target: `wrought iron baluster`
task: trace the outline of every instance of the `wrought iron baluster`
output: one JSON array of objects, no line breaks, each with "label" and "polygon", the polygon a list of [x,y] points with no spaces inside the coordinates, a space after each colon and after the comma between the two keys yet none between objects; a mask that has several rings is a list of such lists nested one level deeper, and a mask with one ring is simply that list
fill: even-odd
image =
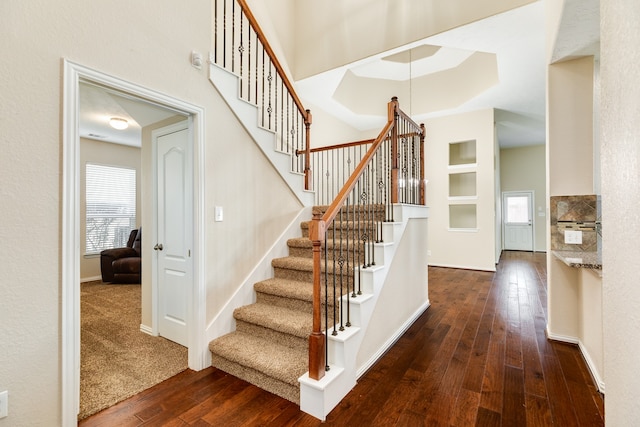
[{"label": "wrought iron baluster", "polygon": [[325,299],[325,371],[329,371],[330,367],[328,363],[329,359],[328,354],[328,339],[326,339],[328,335],[329,328],[328,324],[329,316],[329,303],[328,280],[328,254],[327,235],[325,232],[324,241],[324,258],[325,272],[324,277]]},{"label": "wrought iron baluster", "polygon": [[[336,253],[335,249],[336,245],[335,238],[336,240],[336,224],[334,220],[332,223],[332,259],[333,293],[333,303],[334,301],[333,308],[333,330],[332,335],[335,336],[337,335],[336,322],[337,309],[336,306]],[[328,265],[326,268],[328,269]]]}]

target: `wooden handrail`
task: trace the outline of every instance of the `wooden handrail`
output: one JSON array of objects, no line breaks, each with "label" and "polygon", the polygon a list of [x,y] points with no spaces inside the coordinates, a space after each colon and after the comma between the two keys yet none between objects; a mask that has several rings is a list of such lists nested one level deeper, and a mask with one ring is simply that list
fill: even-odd
[{"label": "wooden handrail", "polygon": [[[366,139],[368,140],[355,141],[353,142],[337,144],[328,146],[318,147],[310,149],[310,153],[314,153],[333,150],[337,149],[348,148],[363,145],[374,143],[376,139]],[[304,153],[304,150],[297,150],[297,154],[301,154]]]},{"label": "wooden handrail", "polygon": [[298,97],[290,81],[265,36],[255,17],[250,10],[245,0],[236,0],[247,17],[251,25],[254,29],[258,38],[259,39],[272,62],[276,70],[282,79],[284,84],[287,88],[298,109],[305,120],[305,124],[311,124],[309,111],[305,109],[301,101]]}]

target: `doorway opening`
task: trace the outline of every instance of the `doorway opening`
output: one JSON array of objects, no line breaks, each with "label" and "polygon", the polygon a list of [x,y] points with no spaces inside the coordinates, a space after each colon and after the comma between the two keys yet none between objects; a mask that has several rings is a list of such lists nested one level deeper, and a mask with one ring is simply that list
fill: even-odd
[{"label": "doorway opening", "polygon": [[[189,155],[193,166],[190,171],[193,184],[191,206],[192,241],[191,256],[193,268],[188,293],[189,306],[186,318],[189,324],[187,341],[189,369],[199,370],[205,368],[206,354],[206,344],[202,342],[205,318],[204,295],[204,240],[198,237],[204,235],[203,153],[204,141],[204,110],[200,107],[143,87],[65,60],[64,64],[63,109],[63,162],[62,181],[63,191],[62,222],[62,302],[61,306],[62,400],[62,420],[64,426],[76,425],[79,406],[80,362],[80,263],[81,255],[80,234],[81,227],[80,202],[80,179],[81,175],[80,148],[80,85],[85,83],[115,91],[128,98],[134,103],[145,103],[171,111],[187,120]],[[156,308],[152,305],[150,331],[157,329]],[[156,237],[151,227],[146,227],[151,231],[144,234],[149,243]],[[150,290],[152,303],[155,291],[153,283]]]}]

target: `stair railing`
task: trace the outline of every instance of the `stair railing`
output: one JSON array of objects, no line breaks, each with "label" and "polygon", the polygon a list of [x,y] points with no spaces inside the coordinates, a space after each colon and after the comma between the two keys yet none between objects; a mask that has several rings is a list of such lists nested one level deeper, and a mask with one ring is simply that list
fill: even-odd
[{"label": "stair railing", "polygon": [[214,0],[214,34],[212,62],[217,65],[239,76],[240,80],[239,95],[242,99],[259,107],[259,126],[275,132],[277,140],[276,150],[291,155],[291,169],[294,173],[305,173],[305,189],[311,188],[309,163],[310,151],[310,128],[312,121],[312,115],[303,105],[296,93],[292,84],[245,0]]},{"label": "stair railing", "polygon": [[[309,338],[309,377],[319,381],[330,368],[328,362],[328,342],[325,335],[335,335],[351,326],[349,300],[361,293],[362,271],[375,265],[375,243],[382,243],[382,222],[393,221],[393,205],[400,203],[424,205],[424,125],[418,125],[400,109],[395,96],[388,104],[388,122],[375,140],[334,146],[336,150],[347,150],[366,144],[368,148],[343,184],[331,182],[331,186],[340,188],[335,197],[324,212],[315,209],[309,229],[313,250],[313,330]],[[344,151],[342,155],[326,155],[325,159],[342,159],[336,162],[328,161],[315,175],[331,175],[334,180],[339,180],[347,174],[339,172],[344,165]],[[357,151],[346,154],[355,156]],[[315,152],[328,151],[326,148]],[[334,191],[327,188],[326,193]]]}]

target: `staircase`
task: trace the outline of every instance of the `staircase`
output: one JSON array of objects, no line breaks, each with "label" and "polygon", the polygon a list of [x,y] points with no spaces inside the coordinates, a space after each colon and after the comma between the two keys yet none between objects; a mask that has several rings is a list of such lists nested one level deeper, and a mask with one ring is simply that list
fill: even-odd
[{"label": "staircase", "polygon": [[[428,306],[426,259],[426,220],[429,211],[424,205],[424,162],[422,158],[425,131],[400,110],[396,97],[388,103],[388,122],[376,139],[313,149],[309,146],[311,113],[305,109],[244,0],[219,0],[214,3],[215,49],[210,56],[209,79],[246,130],[303,206],[297,220],[292,222],[244,280],[207,328],[212,365],[299,405],[302,410],[322,420],[356,384],[357,378],[376,362]],[[321,160],[327,152],[339,152],[330,159],[341,159],[335,167]],[[381,296],[386,304],[376,304]]]},{"label": "staircase", "polygon": [[[313,267],[312,262],[312,246],[308,231],[309,222],[301,222],[301,237],[287,240],[289,256],[271,260],[275,277],[255,283],[256,303],[236,308],[233,314],[236,324],[236,330],[212,341],[209,346],[212,356],[212,365],[295,403],[300,404],[300,388],[299,379],[308,369],[308,338],[312,330]],[[353,291],[354,277],[351,265],[349,277],[343,279],[342,296]],[[333,245],[333,233],[329,233],[327,245],[330,259]],[[330,329],[334,322],[334,306],[328,309]],[[336,239],[345,239],[340,232],[342,227],[337,223]],[[325,207],[314,207],[316,211],[324,212]],[[355,243],[351,241],[350,246],[355,247]],[[339,286],[335,293],[340,293]],[[328,293],[333,294],[333,288]]]}]

